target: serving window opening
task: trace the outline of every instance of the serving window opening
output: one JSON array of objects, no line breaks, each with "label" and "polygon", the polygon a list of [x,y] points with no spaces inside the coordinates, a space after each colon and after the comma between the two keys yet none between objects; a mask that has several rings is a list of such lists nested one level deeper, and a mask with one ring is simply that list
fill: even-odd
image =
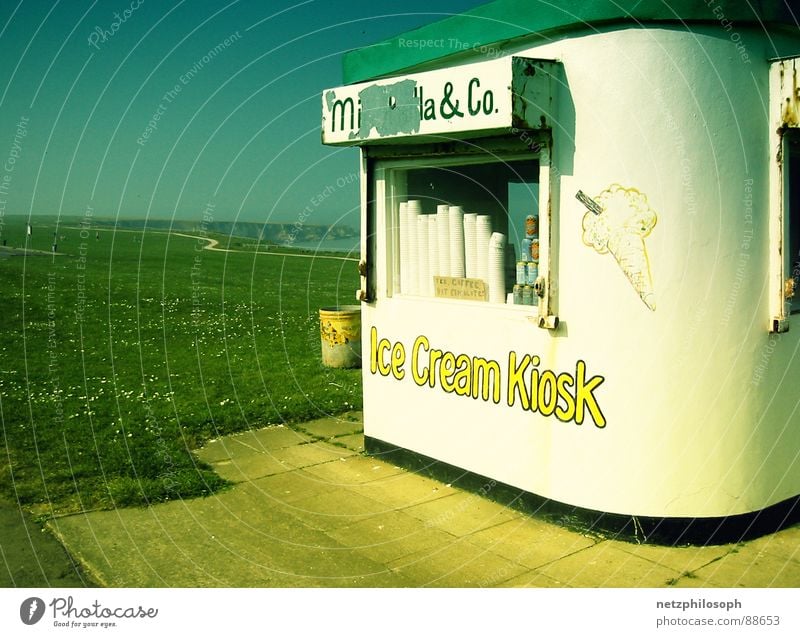
[{"label": "serving window opening", "polygon": [[387,251],[392,255],[387,270],[387,291],[389,296],[441,298],[455,298],[501,305],[538,306],[537,286],[541,250],[539,220],[540,196],[540,163],[529,155],[524,158],[471,157],[467,158],[427,159],[387,162],[377,173],[386,183]]}]

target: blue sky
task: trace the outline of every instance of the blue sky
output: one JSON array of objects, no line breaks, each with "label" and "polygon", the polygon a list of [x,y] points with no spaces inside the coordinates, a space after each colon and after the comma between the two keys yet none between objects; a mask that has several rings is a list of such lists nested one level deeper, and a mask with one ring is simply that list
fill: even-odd
[{"label": "blue sky", "polygon": [[377,0],[350,2],[234,1],[158,2],[151,0],[41,2],[37,0],[7,0],[0,4],[0,138],[1,178],[5,180],[0,214],[83,215],[89,206],[95,216],[200,219],[211,202],[216,220],[291,221],[327,186],[345,183],[313,210],[314,222],[358,225],[357,160],[356,150],[323,147],[320,143],[321,90],[341,84],[341,53],[482,4],[483,0]]}]

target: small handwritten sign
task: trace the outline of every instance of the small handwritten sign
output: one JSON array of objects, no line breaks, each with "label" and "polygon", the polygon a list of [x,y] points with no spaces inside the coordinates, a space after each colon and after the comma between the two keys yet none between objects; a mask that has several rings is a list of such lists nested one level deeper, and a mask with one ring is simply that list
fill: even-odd
[{"label": "small handwritten sign", "polygon": [[435,296],[439,298],[462,299],[482,301],[488,301],[488,287],[486,281],[479,279],[454,277],[434,276],[434,280]]}]

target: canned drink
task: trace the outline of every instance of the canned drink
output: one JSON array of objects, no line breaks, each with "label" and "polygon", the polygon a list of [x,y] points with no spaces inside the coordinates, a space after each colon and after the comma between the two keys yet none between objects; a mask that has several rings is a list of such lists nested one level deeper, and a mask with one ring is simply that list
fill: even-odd
[{"label": "canned drink", "polygon": [[530,285],[525,285],[522,289],[522,305],[532,305],[534,304],[533,300],[534,296],[533,289]]},{"label": "canned drink", "polygon": [[539,260],[539,240],[534,238],[531,242],[529,258],[532,260],[538,262]]},{"label": "canned drink", "polygon": [[525,222],[525,229],[526,237],[532,238],[538,234],[538,217],[533,215],[527,215]]},{"label": "canned drink", "polygon": [[526,282],[526,261],[523,260],[516,263],[516,283],[523,286]]},{"label": "canned drink", "polygon": [[523,285],[517,284],[513,286],[513,304],[518,305],[523,305]]},{"label": "canned drink", "polygon": [[538,261],[531,261],[526,264],[526,279],[525,283],[528,285],[533,286],[538,278]]}]

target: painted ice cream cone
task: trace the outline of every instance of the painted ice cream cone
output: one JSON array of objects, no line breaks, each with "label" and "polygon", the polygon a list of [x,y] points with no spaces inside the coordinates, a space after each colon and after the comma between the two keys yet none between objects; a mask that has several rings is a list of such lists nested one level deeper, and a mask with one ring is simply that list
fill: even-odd
[{"label": "painted ice cream cone", "polygon": [[643,237],[624,229],[613,234],[608,240],[608,251],[612,254],[641,299],[650,310],[655,310],[655,297],[646,249]]},{"label": "painted ice cream cone", "polygon": [[593,199],[579,191],[576,197],[590,210],[583,217],[583,240],[585,244],[592,247],[600,254],[610,252],[641,299],[649,309],[656,310],[655,295],[644,238],[649,235],[657,221],[657,215],[649,206],[646,196],[635,189],[614,184]]}]

